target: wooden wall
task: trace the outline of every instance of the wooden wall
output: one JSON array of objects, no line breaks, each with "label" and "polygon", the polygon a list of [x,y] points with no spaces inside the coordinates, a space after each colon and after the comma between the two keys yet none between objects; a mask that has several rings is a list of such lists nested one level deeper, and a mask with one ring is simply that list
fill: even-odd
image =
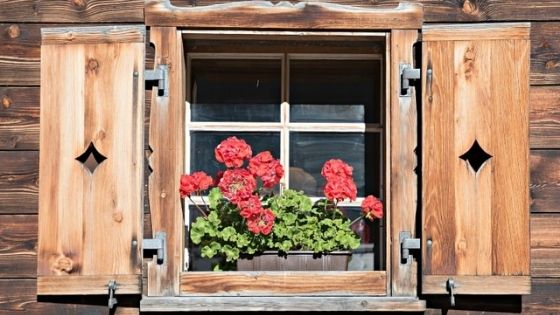
[{"label": "wooden wall", "polygon": [[[143,23],[143,0],[0,0],[0,314],[108,314],[105,298],[80,298],[38,301],[36,297],[37,195],[38,167],[40,28],[49,25],[103,24]],[[531,218],[533,294],[522,299],[521,310],[517,299],[506,297],[475,301],[457,301],[475,311],[461,312],[451,310],[448,314],[477,314],[482,310],[550,314],[560,313],[560,0],[527,1],[509,0],[423,0],[427,22],[532,21],[531,88]],[[330,0],[334,2],[364,6],[396,2],[380,0]],[[173,0],[176,5],[200,5],[219,2],[214,0]],[[128,301],[126,307],[121,306],[116,313],[137,313],[134,301]],[[442,310],[434,309],[428,313],[439,314]],[[440,307],[435,301],[432,307]]]}]

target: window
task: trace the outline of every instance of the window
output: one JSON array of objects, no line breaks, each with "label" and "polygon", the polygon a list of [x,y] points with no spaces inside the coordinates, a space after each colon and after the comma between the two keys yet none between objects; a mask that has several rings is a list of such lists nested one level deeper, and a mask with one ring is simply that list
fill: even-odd
[{"label": "window", "polygon": [[[235,136],[245,139],[253,148],[254,153],[267,150],[280,159],[286,171],[280,189],[292,189],[303,191],[315,200],[323,196],[321,166],[330,158],[341,158],[354,168],[354,177],[358,190],[358,200],[339,204],[347,216],[354,220],[360,213],[359,206],[365,195],[373,194],[382,198],[385,187],[384,173],[385,111],[384,74],[383,35],[369,41],[327,43],[309,40],[295,44],[284,41],[246,41],[241,44],[243,52],[223,41],[204,42],[210,47],[199,53],[200,41],[190,42],[186,49],[187,62],[186,157],[185,165],[188,173],[201,170],[213,175],[224,167],[214,160],[214,147],[228,136]],[[352,226],[361,235],[362,245],[354,252],[348,270],[385,270],[385,223],[359,221]],[[199,248],[190,244],[187,258],[189,271],[210,270],[211,261],[200,257]],[[191,223],[198,215],[198,211],[191,211],[189,216]],[[202,198],[193,198],[195,204],[204,205]],[[353,49],[359,53],[347,53]]]}]

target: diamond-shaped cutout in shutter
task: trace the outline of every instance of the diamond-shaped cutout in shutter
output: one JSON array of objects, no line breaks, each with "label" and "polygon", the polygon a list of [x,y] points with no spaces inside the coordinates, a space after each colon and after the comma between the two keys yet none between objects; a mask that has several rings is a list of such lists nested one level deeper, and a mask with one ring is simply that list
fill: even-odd
[{"label": "diamond-shaped cutout in shutter", "polygon": [[476,173],[483,165],[488,159],[492,158],[492,155],[488,154],[479,144],[476,139],[473,144],[468,151],[459,157],[467,162]]},{"label": "diamond-shaped cutout in shutter", "polygon": [[84,165],[92,174],[95,170],[101,163],[107,159],[107,158],[98,151],[91,141],[90,144],[84,153],[83,153],[75,159]]}]

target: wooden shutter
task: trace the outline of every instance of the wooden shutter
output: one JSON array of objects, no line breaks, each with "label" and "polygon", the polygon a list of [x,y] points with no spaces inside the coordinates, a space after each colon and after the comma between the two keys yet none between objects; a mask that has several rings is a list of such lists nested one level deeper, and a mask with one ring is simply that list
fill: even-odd
[{"label": "wooden shutter", "polygon": [[445,294],[449,293],[447,280],[454,281],[454,294],[530,294],[529,259],[529,172],[528,149],[529,27],[527,23],[505,24],[448,25],[434,25],[423,28],[423,53],[422,160],[422,281],[422,293],[427,294]]},{"label": "wooden shutter", "polygon": [[143,157],[143,81],[145,28],[138,26],[102,26],[71,28],[42,28],[41,65],[41,94],[38,273],[38,295],[73,294],[107,294],[109,281],[116,280],[116,294],[136,294],[141,292],[141,272]]}]

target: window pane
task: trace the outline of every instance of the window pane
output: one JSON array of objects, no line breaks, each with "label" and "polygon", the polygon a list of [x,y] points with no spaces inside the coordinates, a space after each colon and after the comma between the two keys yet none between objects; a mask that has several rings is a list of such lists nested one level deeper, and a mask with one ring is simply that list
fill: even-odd
[{"label": "window pane", "polygon": [[[366,219],[356,221],[352,226],[352,229],[360,236],[361,242],[360,247],[352,251],[352,256],[349,263],[348,270],[379,270],[383,268],[383,264],[384,258],[381,254],[384,247],[384,237],[385,233],[384,222],[379,220],[372,222]],[[357,218],[361,215],[361,207],[342,207],[341,210],[351,221]]]},{"label": "window pane", "polygon": [[191,154],[190,158],[191,168],[191,172],[200,170],[204,171],[213,177],[220,170],[225,170],[225,166],[215,160],[214,148],[221,142],[231,136],[235,136],[244,140],[251,146],[254,154],[267,150],[276,158],[280,158],[280,133],[276,132],[210,132],[194,131],[190,133],[191,139]]},{"label": "window pane", "polygon": [[380,188],[380,159],[382,152],[380,148],[380,135],[376,133],[314,133],[292,132],[290,136],[290,188],[303,191],[312,196],[324,197],[323,191],[324,181],[321,175],[322,166],[327,160],[335,158],[341,159],[353,167],[353,176],[358,189],[358,196],[364,196],[368,194],[379,196]]},{"label": "window pane", "polygon": [[275,122],[280,121],[281,83],[281,60],[226,60],[204,59],[192,59],[191,64],[191,117],[193,121],[248,121]]},{"label": "window pane", "polygon": [[380,81],[381,69],[379,60],[290,60],[290,120],[294,122],[347,122],[380,123],[380,98],[381,94]]}]

